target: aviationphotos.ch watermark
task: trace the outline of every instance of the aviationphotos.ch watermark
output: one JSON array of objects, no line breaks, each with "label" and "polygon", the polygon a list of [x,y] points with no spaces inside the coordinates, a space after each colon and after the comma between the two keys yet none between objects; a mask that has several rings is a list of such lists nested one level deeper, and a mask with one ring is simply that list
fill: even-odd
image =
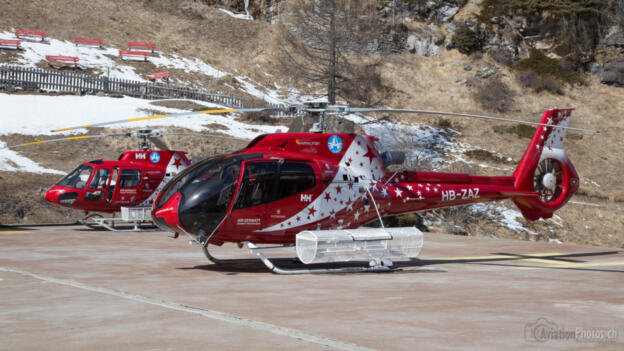
[{"label": "aviationphotos.ch watermark", "polygon": [[573,341],[581,343],[615,343],[618,339],[618,330],[615,328],[594,328],[580,327],[568,328],[559,326],[554,322],[544,317],[540,317],[534,322],[525,325],[524,334],[525,340],[531,342],[564,341]]}]

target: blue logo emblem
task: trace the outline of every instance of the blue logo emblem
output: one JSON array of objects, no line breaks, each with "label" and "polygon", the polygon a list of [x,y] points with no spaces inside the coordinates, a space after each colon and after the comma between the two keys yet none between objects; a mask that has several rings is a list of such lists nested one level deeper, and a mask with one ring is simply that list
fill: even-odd
[{"label": "blue logo emblem", "polygon": [[160,161],[160,157],[159,153],[156,152],[152,152],[150,155],[150,161],[153,163],[158,163]]},{"label": "blue logo emblem", "polygon": [[342,149],[343,145],[342,141],[340,137],[336,135],[332,135],[328,140],[328,146],[329,150],[333,153],[339,153]]}]

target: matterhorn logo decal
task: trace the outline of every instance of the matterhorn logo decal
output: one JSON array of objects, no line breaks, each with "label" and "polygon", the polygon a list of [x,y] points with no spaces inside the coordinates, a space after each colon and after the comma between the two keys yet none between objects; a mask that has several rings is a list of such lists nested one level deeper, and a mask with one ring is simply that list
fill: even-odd
[{"label": "matterhorn logo decal", "polygon": [[160,157],[159,153],[156,152],[152,152],[150,155],[150,161],[153,163],[158,163],[160,161]]},{"label": "matterhorn logo decal", "polygon": [[337,135],[332,135],[328,140],[328,146],[329,150],[333,153],[338,153],[342,150],[343,144],[341,138]]}]

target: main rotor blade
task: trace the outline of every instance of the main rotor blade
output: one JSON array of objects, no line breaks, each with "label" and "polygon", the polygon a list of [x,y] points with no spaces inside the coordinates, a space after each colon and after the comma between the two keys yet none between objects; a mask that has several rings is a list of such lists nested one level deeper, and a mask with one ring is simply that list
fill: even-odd
[{"label": "main rotor blade", "polygon": [[234,113],[238,112],[242,113],[247,112],[278,112],[285,111],[285,108],[276,108],[273,107],[269,108],[251,108],[229,109],[231,108],[223,109],[211,109],[198,111],[178,113],[157,115],[142,117],[117,120],[113,121],[89,124],[65,128],[54,129],[50,132],[59,132],[85,128],[101,127],[108,125],[132,122],[168,118],[174,118],[191,116],[205,114],[217,114]]},{"label": "main rotor blade", "polygon": [[94,138],[98,138],[118,136],[130,136],[130,133],[120,133],[116,134],[109,134],[87,135],[70,137],[37,141],[3,147],[5,148],[0,148],[0,150],[7,149],[11,149],[19,147],[34,145],[63,141],[80,140]]},{"label": "main rotor blade", "polygon": [[232,139],[243,140],[249,140],[251,139],[247,139],[233,136],[214,134],[197,133],[179,132],[164,132],[160,134],[162,135],[160,136],[170,135],[176,135],[195,136],[204,137]]},{"label": "main rotor blade", "polygon": [[466,117],[484,119],[511,122],[522,124],[538,126],[542,126],[566,129],[594,133],[598,133],[600,131],[581,128],[563,126],[534,122],[520,120],[500,117],[480,115],[449,112],[432,111],[424,110],[402,109],[380,108],[347,108],[345,112],[376,112],[399,113],[413,113],[422,114],[441,115],[461,117]]}]

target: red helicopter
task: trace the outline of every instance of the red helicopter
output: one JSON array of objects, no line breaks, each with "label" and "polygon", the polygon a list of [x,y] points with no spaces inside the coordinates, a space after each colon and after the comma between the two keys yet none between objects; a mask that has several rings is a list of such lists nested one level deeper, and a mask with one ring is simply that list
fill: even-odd
[{"label": "red helicopter", "polygon": [[150,209],[153,201],[160,190],[171,179],[190,164],[184,151],[163,150],[151,151],[147,139],[173,134],[177,135],[190,133],[166,133],[150,130],[140,130],[135,132],[112,134],[88,135],[32,142],[6,147],[9,148],[70,140],[79,140],[104,137],[133,136],[143,139],[139,144],[140,151],[126,151],[116,160],[105,160],[99,159],[83,163],[47,190],[44,196],[45,201],[63,207],[85,211],[85,213],[96,212],[87,216],[82,222],[89,226],[100,226],[114,231],[114,218],[104,217],[96,213],[111,213],[122,212],[122,220],[136,224],[134,230],[138,230],[138,223],[151,222]]},{"label": "red helicopter", "polygon": [[[572,109],[553,109],[545,112],[540,122],[528,122],[496,117],[427,111],[342,107],[316,104],[297,108],[317,113],[316,131],[324,131],[324,115],[364,112],[428,113],[491,119],[536,125],[537,129],[513,175],[490,177],[465,174],[410,171],[393,172],[386,169],[390,164],[402,164],[405,155],[399,152],[379,153],[375,145],[377,138],[367,135],[320,133],[281,133],[262,135],[256,138],[244,149],[231,154],[211,157],[188,167],[166,184],[153,203],[152,219],[162,229],[191,236],[202,245],[207,258],[219,263],[208,251],[208,244],[220,245],[226,242],[245,244],[273,271],[280,273],[327,272],[331,269],[303,269],[287,270],[275,266],[264,254],[284,247],[257,248],[256,244],[279,244],[296,253],[303,264],[363,260],[369,262],[368,266],[357,267],[356,270],[391,270],[393,258],[416,257],[422,246],[422,233],[416,228],[355,229],[385,216],[484,202],[512,199],[527,220],[549,218],[570,199],[579,187],[579,177],[562,147],[567,129],[586,130],[567,126]],[[242,109],[219,112],[247,112]],[[205,110],[197,113],[211,113],[215,110]]]}]

